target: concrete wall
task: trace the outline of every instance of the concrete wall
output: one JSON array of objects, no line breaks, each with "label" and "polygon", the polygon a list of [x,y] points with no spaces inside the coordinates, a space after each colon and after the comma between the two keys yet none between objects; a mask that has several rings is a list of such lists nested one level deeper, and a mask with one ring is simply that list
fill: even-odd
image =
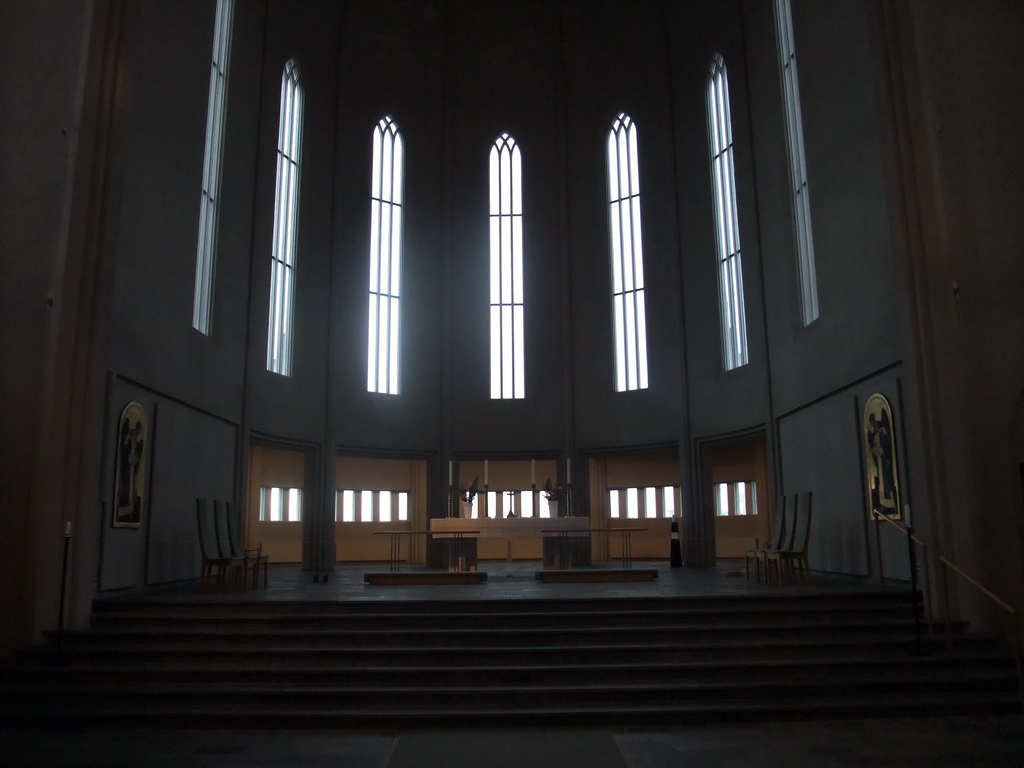
[{"label": "concrete wall", "polygon": [[[79,158],[91,155],[78,144],[90,134],[82,127],[83,95],[92,30],[92,6],[86,1],[45,0],[37,3],[0,6],[0,88],[5,106],[0,111],[0,135],[6,137],[0,155],[0,302],[5,320],[0,326],[0,352],[6,362],[0,371],[2,455],[0,462],[0,539],[3,543],[0,575],[0,656],[31,639],[33,633],[56,627],[64,522],[74,520],[76,543],[79,532],[73,506],[64,504],[63,488],[74,483],[74,468],[64,465],[67,411],[78,424],[81,416],[60,384],[77,389],[62,341],[68,335],[79,293],[64,278],[75,274],[76,262],[67,256],[73,240],[71,208],[76,198],[74,180]],[[94,566],[94,548],[86,535],[87,563]],[[92,591],[88,581],[82,591]]]},{"label": "concrete wall", "polygon": [[[20,368],[4,373],[4,433],[27,435],[3,463],[6,509],[32,508],[34,521],[4,512],[4,538],[29,555],[5,560],[4,583],[31,572],[17,632],[38,631],[52,620],[62,521],[76,520],[72,615],[81,620],[95,585],[120,588],[181,577],[191,567],[185,507],[201,490],[245,498],[250,438],[302,445],[317,461],[308,475],[319,527],[325,524],[336,450],[414,454],[426,460],[429,515],[443,511],[446,458],[578,457],[608,450],[677,443],[685,512],[693,520],[707,514],[707,498],[697,498],[695,444],[764,428],[774,492],[814,491],[811,566],[864,575],[875,568],[864,504],[858,411],[873,390],[891,396],[905,450],[904,494],[935,544],[997,582],[1019,585],[1024,512],[1019,483],[1024,357],[1009,340],[1019,328],[1021,166],[1018,47],[1024,10],[993,0],[967,10],[952,2],[793,1],[821,317],[805,328],[800,324],[780,88],[771,5],[760,0],[601,2],[248,2],[239,5],[233,47],[213,335],[196,334],[190,322],[213,2],[108,1],[3,11],[5,124],[21,149],[3,154],[4,228],[4,351]],[[395,118],[407,139],[403,383],[399,398],[365,394],[365,288],[370,132],[384,113]],[[486,335],[486,155],[502,130],[522,145],[526,194],[527,399],[496,403],[488,397]],[[652,386],[643,392],[613,393],[604,147],[611,121],[622,110],[637,122],[640,147]],[[281,68],[293,56],[299,64],[306,96],[294,376],[265,372],[267,293]],[[722,371],[706,129],[705,77],[714,52],[723,55],[729,71],[751,364]],[[152,404],[156,427],[151,527],[138,535],[105,529],[113,452],[107,436],[126,397]],[[882,553],[898,572],[897,545],[885,542]]]},{"label": "concrete wall", "polygon": [[[788,166],[771,3],[745,3],[744,10],[753,137],[764,283],[765,316],[779,493],[814,492],[814,508],[810,552],[812,568],[862,574],[874,571],[868,549],[861,463],[861,442],[857,403],[863,404],[868,392],[857,402],[849,387],[865,392],[863,381],[885,370],[888,384],[899,376],[903,350],[886,192],[881,120],[872,59],[872,18],[865,3],[844,1],[827,4],[794,0],[792,4],[820,311],[820,317],[806,327],[800,322],[795,248],[788,191]],[[902,419],[900,401],[889,392],[898,421]]]}]

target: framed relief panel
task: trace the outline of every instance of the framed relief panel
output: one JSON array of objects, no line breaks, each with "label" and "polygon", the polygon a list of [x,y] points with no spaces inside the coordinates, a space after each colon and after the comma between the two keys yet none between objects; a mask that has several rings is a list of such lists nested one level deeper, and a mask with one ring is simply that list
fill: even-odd
[{"label": "framed relief panel", "polygon": [[117,429],[112,526],[137,528],[141,525],[145,495],[146,465],[148,426],[147,415],[142,405],[135,401],[125,406],[120,416]]},{"label": "framed relief panel", "polygon": [[867,490],[871,517],[884,515],[896,521],[902,518],[898,477],[898,469],[892,409],[886,397],[878,392],[868,397],[863,414],[863,426]]}]

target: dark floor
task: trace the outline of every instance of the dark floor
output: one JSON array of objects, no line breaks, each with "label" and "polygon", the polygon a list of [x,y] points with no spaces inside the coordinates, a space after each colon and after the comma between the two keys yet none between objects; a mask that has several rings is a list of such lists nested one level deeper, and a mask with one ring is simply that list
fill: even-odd
[{"label": "dark floor", "polygon": [[[633,568],[656,569],[659,576],[652,582],[549,584],[538,581],[536,575],[541,566],[540,561],[482,561],[478,569],[487,574],[487,581],[474,585],[426,586],[369,586],[362,581],[366,572],[388,572],[388,563],[338,565],[325,581],[292,565],[271,566],[266,589],[200,593],[195,580],[126,594],[107,593],[103,599],[139,599],[182,598],[218,601],[341,601],[527,599],[652,596],[750,594],[856,588],[877,588],[877,582],[855,577],[816,575],[810,585],[769,586],[754,579],[746,580],[743,560],[722,560],[717,566],[706,568],[672,568],[665,562],[634,561]],[[401,564],[401,572],[426,571],[424,566]],[[606,569],[616,573],[622,569],[614,562]],[[886,589],[907,589],[907,585],[891,584]]]},{"label": "dark floor", "polygon": [[[1024,717],[914,718],[895,712],[875,720],[743,725],[672,730],[613,732],[589,729],[583,722],[578,730],[442,731],[391,733],[351,733],[95,728],[69,729],[0,729],[0,768],[178,768],[263,766],[278,768],[461,768],[465,766],[543,768],[652,768],[664,766],[695,768],[852,768],[862,766],[924,768],[1005,768],[1024,766]],[[361,580],[366,570],[387,570],[385,565],[337,567],[325,584],[291,566],[271,569],[269,589],[200,595],[196,583],[174,585],[140,594],[109,596],[114,599],[291,600],[423,600],[584,598],[591,596],[766,594],[778,590],[828,590],[870,585],[858,580],[817,575],[812,586],[769,587],[743,578],[743,563],[728,562],[711,569],[672,569],[663,564],[637,563],[636,567],[658,567],[659,578],[651,583],[601,584],[543,584],[534,579],[539,563],[481,563],[489,578],[481,585],[370,587]]]},{"label": "dark floor", "polygon": [[[900,718],[854,721],[729,726],[667,731],[625,732],[538,730],[510,732],[465,731],[364,734],[310,732],[137,730],[125,729],[0,729],[0,764],[6,768],[399,768],[462,768],[469,765],[484,768],[602,768],[616,766],[632,768],[893,768],[1014,768],[1024,765],[1024,717]],[[583,755],[571,749],[582,740],[603,740],[601,756]],[[500,752],[510,742],[517,748]]]}]

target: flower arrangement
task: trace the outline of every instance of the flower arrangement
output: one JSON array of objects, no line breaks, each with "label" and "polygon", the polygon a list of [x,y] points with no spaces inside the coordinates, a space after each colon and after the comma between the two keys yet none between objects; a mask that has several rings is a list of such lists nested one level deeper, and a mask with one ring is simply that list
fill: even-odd
[{"label": "flower arrangement", "polygon": [[552,485],[550,478],[548,478],[545,483],[543,490],[546,499],[550,502],[556,502],[561,500],[565,492],[565,488],[562,484]]},{"label": "flower arrangement", "polygon": [[461,491],[460,496],[461,500],[466,503],[471,503],[478,492],[478,476],[471,483],[467,483],[464,489]]}]

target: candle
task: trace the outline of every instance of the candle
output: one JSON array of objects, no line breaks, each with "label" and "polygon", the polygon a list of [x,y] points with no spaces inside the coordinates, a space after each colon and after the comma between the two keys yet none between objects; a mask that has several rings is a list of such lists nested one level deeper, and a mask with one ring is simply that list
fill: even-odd
[{"label": "candle", "polygon": [[484,463],[484,484],[485,486],[489,485],[488,462],[485,458]]},{"label": "candle", "polygon": [[448,473],[449,486],[453,485],[453,464],[452,460],[449,460]]},{"label": "candle", "polygon": [[566,482],[567,484],[571,483],[571,459],[567,459],[567,464],[566,462],[567,467]]},{"label": "candle", "polygon": [[910,508],[909,504],[904,505],[904,516],[907,527],[911,527]]},{"label": "candle", "polygon": [[71,535],[71,529],[72,525],[70,521],[66,521],[65,532],[65,537],[70,537]]},{"label": "candle", "polygon": [[531,485],[535,485],[535,460],[531,458]]}]

